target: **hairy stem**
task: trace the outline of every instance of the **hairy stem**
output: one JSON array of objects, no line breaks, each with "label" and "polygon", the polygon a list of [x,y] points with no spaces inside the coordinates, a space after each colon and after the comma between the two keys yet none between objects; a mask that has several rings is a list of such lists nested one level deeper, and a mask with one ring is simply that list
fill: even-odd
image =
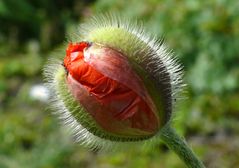
[{"label": "hairy stem", "polygon": [[187,144],[185,140],[177,134],[173,128],[168,124],[160,131],[162,131],[160,137],[166,145],[178,155],[184,162],[187,166],[189,168],[205,168],[205,166],[203,164],[197,157],[192,150]]}]

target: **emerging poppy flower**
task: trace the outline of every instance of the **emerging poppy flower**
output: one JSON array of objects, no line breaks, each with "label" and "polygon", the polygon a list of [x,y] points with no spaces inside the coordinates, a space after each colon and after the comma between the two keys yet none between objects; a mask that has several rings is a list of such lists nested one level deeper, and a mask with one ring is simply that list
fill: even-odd
[{"label": "emerging poppy flower", "polygon": [[67,78],[67,84],[72,94],[75,98],[86,110],[100,127],[106,132],[105,136],[113,138],[111,134],[107,135],[107,132],[110,133],[119,138],[124,139],[124,137],[136,139],[154,135],[159,129],[159,121],[156,108],[149,95],[142,81],[134,71],[125,56],[119,52],[111,48],[85,42],[81,42],[74,44],[70,43],[68,47],[66,56],[64,60],[64,65],[68,73]]},{"label": "emerging poppy flower", "polygon": [[94,149],[107,149],[107,147],[114,147],[120,144],[120,146],[130,141],[140,141],[144,142],[148,139],[160,138],[169,148],[175,151],[188,167],[203,168],[205,167],[181,137],[176,134],[170,123],[173,107],[179,93],[183,86],[181,69],[162,43],[158,44],[157,40],[146,35],[142,29],[133,24],[119,18],[110,16],[99,16],[80,26],[80,31],[71,36],[68,45],[63,48],[63,52],[59,53],[60,59],[59,58],[48,63],[44,70],[44,74],[49,88],[52,92],[52,101],[51,103],[65,124],[70,127],[73,131],[77,141]]},{"label": "emerging poppy flower", "polygon": [[45,75],[48,81],[48,85],[53,91],[53,97],[56,107],[65,123],[73,128],[78,141],[92,147],[101,147],[107,145],[113,145],[117,142],[130,141],[139,141],[148,139],[156,136],[164,125],[170,121],[173,105],[176,99],[175,95],[178,93],[182,85],[180,68],[171,57],[171,55],[162,43],[158,44],[156,40],[145,35],[141,28],[133,27],[120,19],[115,17],[107,18],[100,16],[81,26],[79,34],[70,37],[70,41],[61,55],[63,61],[54,61],[45,67]]}]

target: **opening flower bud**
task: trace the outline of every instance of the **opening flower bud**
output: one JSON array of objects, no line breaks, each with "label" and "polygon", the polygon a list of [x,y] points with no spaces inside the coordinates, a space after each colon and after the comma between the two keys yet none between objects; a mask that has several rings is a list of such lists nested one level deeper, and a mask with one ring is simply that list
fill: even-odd
[{"label": "opening flower bud", "polygon": [[174,101],[176,100],[176,96],[182,86],[180,66],[177,65],[163,44],[159,44],[152,38],[146,36],[141,28],[131,27],[128,23],[117,18],[108,18],[103,16],[94,19],[80,27],[80,32],[71,37],[70,41],[61,54],[61,63],[50,63],[45,69],[45,75],[48,81],[48,85],[53,91],[53,100],[55,103],[54,107],[59,111],[59,116],[63,119],[64,123],[72,127],[76,135],[77,140],[93,147],[97,146],[102,147],[107,143],[123,141],[138,141],[151,138],[159,133],[161,128],[170,120]]}]

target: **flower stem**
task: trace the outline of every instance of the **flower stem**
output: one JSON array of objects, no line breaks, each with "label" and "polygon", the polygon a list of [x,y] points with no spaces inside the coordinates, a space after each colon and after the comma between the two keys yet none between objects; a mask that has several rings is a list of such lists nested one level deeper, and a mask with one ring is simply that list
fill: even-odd
[{"label": "flower stem", "polygon": [[171,128],[170,124],[167,124],[161,131],[160,137],[166,145],[178,155],[184,162],[187,166],[189,168],[205,168],[205,166],[203,164],[197,157],[192,150],[187,144],[185,140],[177,134],[173,128]]}]

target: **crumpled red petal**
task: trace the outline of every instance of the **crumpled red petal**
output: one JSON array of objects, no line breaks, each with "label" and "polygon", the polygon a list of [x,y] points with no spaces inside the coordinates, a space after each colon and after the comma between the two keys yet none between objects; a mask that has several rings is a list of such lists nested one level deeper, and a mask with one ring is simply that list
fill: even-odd
[{"label": "crumpled red petal", "polygon": [[67,51],[67,54],[64,60],[64,65],[69,73],[67,80],[69,88],[72,94],[95,120],[98,125],[106,131],[123,136],[136,136],[151,135],[157,132],[159,125],[159,120],[153,103],[145,88],[143,83],[136,73],[134,71],[128,61],[127,58],[117,51],[110,48],[94,45],[90,46],[90,44],[83,42],[84,43],[69,44]]}]

